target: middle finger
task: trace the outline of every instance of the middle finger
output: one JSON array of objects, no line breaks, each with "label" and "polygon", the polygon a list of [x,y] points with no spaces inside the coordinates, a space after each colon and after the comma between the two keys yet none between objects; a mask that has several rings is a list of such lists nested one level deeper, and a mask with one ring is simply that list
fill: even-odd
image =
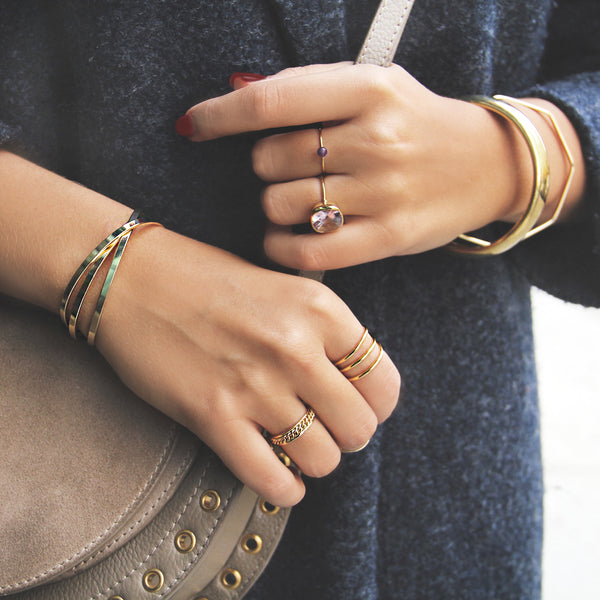
[{"label": "middle finger", "polygon": [[[255,144],[252,155],[254,171],[262,180],[270,182],[287,181],[320,175],[323,159],[316,153],[320,146],[318,129],[310,128],[287,133],[277,134],[263,138]],[[358,145],[352,143],[351,129],[349,125],[344,124],[322,129],[323,144],[327,151],[324,161],[326,174],[335,174],[352,173],[360,163],[364,166],[364,159],[360,154]]]}]

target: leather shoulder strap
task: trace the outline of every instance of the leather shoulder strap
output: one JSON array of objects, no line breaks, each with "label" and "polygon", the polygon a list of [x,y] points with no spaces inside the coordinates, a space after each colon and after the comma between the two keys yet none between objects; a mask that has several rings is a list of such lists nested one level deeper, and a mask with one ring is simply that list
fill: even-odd
[{"label": "leather shoulder strap", "polygon": [[356,60],[356,63],[376,64],[387,67],[392,63],[396,50],[415,0],[382,0],[377,11],[365,40]]}]

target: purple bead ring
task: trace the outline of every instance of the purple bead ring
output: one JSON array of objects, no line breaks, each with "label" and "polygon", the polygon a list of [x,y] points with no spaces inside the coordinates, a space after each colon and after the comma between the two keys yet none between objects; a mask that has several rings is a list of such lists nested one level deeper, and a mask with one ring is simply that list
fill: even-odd
[{"label": "purple bead ring", "polygon": [[327,149],[324,145],[322,132],[322,128],[320,126],[317,131],[319,136],[319,147],[317,150],[317,154],[321,160],[321,171],[324,176],[325,173],[325,157],[328,153]]}]

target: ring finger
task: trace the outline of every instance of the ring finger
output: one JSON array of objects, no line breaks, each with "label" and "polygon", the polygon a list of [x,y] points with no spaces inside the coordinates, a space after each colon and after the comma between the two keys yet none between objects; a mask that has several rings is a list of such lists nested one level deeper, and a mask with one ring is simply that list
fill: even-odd
[{"label": "ring finger", "polygon": [[[283,183],[271,184],[264,189],[262,195],[262,205],[267,218],[273,223],[279,225],[293,225],[308,222],[313,208],[324,200],[321,179],[317,176]],[[325,186],[328,203],[338,206],[346,218],[352,215],[359,216],[371,216],[376,205],[373,201],[375,193],[373,189],[363,185],[351,176],[343,175],[328,175],[325,179]]]}]

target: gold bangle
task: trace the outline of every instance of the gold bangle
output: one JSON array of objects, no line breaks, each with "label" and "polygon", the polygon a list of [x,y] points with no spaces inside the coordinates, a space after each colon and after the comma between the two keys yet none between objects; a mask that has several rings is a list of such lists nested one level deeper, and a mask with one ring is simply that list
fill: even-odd
[{"label": "gold bangle", "polygon": [[530,230],[525,237],[527,239],[549,227],[557,221],[563,208],[575,174],[575,162],[572,154],[566,142],[565,138],[554,117],[551,111],[531,103],[523,100],[501,95],[496,95],[495,98],[510,103],[520,105],[536,112],[547,119],[557,138],[569,165],[569,171],[561,194],[555,209],[551,217],[546,221]]},{"label": "gold bangle", "polygon": [[102,257],[106,250],[110,246],[121,236],[134,227],[141,223],[139,210],[135,210],[130,217],[128,222],[113,232],[97,245],[81,264],[76,271],[66,287],[60,304],[59,311],[60,317],[64,325],[68,326],[66,311],[74,291],[81,278],[91,265]]},{"label": "gold bangle", "polygon": [[549,188],[549,168],[547,152],[542,137],[528,117],[513,106],[496,97],[490,98],[483,96],[470,96],[466,100],[489,110],[509,120],[519,129],[527,144],[531,154],[534,172],[534,185],[527,209],[509,231],[497,240],[492,242],[465,234],[461,235],[447,246],[451,251],[475,256],[497,255],[508,250],[524,239],[533,228],[544,208]]},{"label": "gold bangle", "polygon": [[131,231],[128,231],[119,241],[115,253],[101,290],[90,324],[87,337],[87,341],[89,345],[94,345],[96,336],[105,302],[107,296],[126,247],[131,235]]},{"label": "gold bangle", "polygon": [[104,253],[98,254],[98,260],[94,261],[90,266],[83,282],[79,289],[68,315],[68,322],[67,326],[70,335],[73,339],[77,339],[77,325],[80,312],[89,290],[98,272],[114,248],[114,245],[109,245]]},{"label": "gold bangle", "polygon": [[[136,227],[131,227],[122,237],[121,235],[110,266],[106,276],[91,319],[87,336],[87,341],[89,345],[94,345],[102,313],[107,296],[114,279],[114,277],[119,266],[123,255],[132,233],[132,230]],[[151,226],[154,225],[163,226],[155,222],[144,222],[137,225]]]}]

